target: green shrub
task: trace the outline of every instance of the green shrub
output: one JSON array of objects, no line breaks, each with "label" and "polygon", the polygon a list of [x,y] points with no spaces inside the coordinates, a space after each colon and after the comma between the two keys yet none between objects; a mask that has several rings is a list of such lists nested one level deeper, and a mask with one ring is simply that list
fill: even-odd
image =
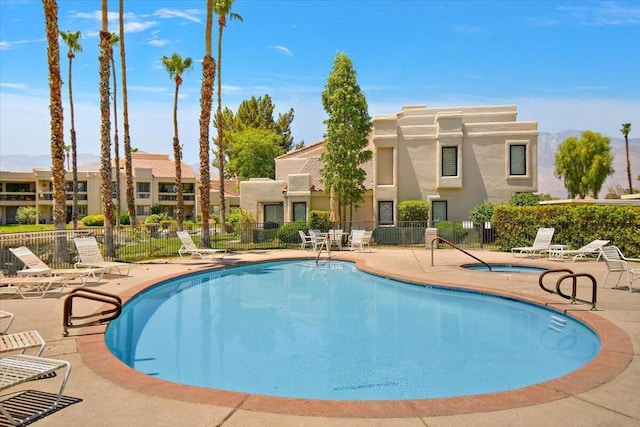
[{"label": "green shrub", "polygon": [[156,204],[151,207],[151,214],[159,214],[163,213],[162,208],[161,206]]},{"label": "green shrub", "polygon": [[128,211],[122,211],[120,214],[119,219],[120,225],[130,225],[130,219]]},{"label": "green shrub", "polygon": [[36,207],[18,207],[16,213],[16,220],[18,224],[27,225],[32,225],[36,223]]},{"label": "green shrub", "polygon": [[508,204],[512,206],[535,206],[539,205],[540,197],[530,192],[517,192],[512,194],[509,200]]},{"label": "green shrub", "polygon": [[483,222],[491,222],[496,208],[497,204],[489,202],[482,202],[474,207],[469,213],[469,217],[474,223],[479,224]]},{"label": "green shrub", "polygon": [[82,218],[81,223],[85,226],[104,226],[104,215],[102,214],[98,214],[94,215],[88,215]]},{"label": "green shrub", "polygon": [[435,226],[438,230],[438,236],[443,238],[455,244],[463,243],[467,238],[468,234],[468,230],[464,229],[462,225],[458,222],[446,221],[440,221],[435,224]]},{"label": "green shrub", "polygon": [[329,219],[330,215],[330,211],[311,210],[309,213],[309,229],[318,229],[324,232],[328,231],[332,227],[331,222]]},{"label": "green shrub", "polygon": [[152,214],[148,216],[145,220],[145,224],[159,224],[164,221],[171,221],[172,219],[170,216],[165,213],[160,213],[158,214]]},{"label": "green shrub", "polygon": [[309,227],[303,220],[298,220],[294,222],[287,223],[280,227],[277,231],[277,237],[281,242],[290,243],[302,243],[299,235],[298,230],[302,230],[307,234]]},{"label": "green shrub", "polygon": [[429,217],[429,212],[430,206],[429,202],[421,200],[407,200],[399,203],[399,217],[400,221],[428,221]]}]

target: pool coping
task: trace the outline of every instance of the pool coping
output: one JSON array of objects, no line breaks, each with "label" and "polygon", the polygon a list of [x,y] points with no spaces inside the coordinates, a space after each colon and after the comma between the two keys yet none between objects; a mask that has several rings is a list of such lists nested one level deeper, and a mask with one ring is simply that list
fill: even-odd
[{"label": "pool coping", "polygon": [[[571,397],[590,390],[608,382],[624,371],[632,360],[633,350],[629,337],[622,329],[583,306],[556,303],[545,298],[522,295],[476,285],[470,286],[438,280],[437,287],[469,290],[532,303],[572,316],[591,327],[601,340],[601,350],[595,358],[579,369],[562,377],[523,388],[508,391],[468,396],[426,399],[357,401],[351,400],[320,400],[277,397],[213,389],[179,384],[151,377],[128,366],[115,357],[108,349],[103,334],[91,334],[77,335],[78,349],[84,364],[96,374],[120,386],[154,396],[181,401],[213,405],[250,411],[307,416],[378,418],[409,418],[413,417],[454,415],[495,411],[536,405]],[[355,263],[359,269],[370,273],[419,285],[435,285],[412,276],[380,270],[369,265],[363,260],[344,260]],[[140,292],[161,282],[194,273],[172,274],[138,284],[120,295],[124,303]],[[251,262],[239,261],[234,263],[214,265],[211,269],[243,265]],[[267,261],[302,259],[306,257],[274,257]]]}]

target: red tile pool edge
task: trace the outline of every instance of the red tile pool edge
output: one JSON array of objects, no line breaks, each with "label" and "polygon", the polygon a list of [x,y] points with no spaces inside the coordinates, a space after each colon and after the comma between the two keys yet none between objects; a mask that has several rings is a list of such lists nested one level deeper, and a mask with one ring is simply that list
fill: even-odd
[{"label": "red tile pool edge", "polygon": [[[77,335],[79,351],[84,364],[98,375],[126,388],[155,396],[183,401],[208,404],[251,411],[310,416],[381,418],[406,418],[424,416],[437,416],[485,412],[530,406],[561,399],[585,392],[606,383],[621,373],[631,361],[633,354],[631,341],[623,330],[594,312],[575,310],[575,306],[554,304],[553,309],[566,312],[590,326],[599,336],[602,344],[600,353],[590,362],[581,368],[565,376],[553,380],[519,389],[503,392],[460,397],[429,399],[377,401],[338,401],[285,398],[234,392],[178,384],[154,378],[134,370],[113,356],[106,346],[103,335]],[[447,286],[471,289],[543,305],[549,301],[542,298],[524,298],[520,295],[474,287],[451,284]],[[377,270],[357,260],[358,267],[371,273],[417,284],[416,278]],[[139,292],[159,282],[185,274],[175,274],[141,284],[126,291],[121,296],[125,302]]]}]

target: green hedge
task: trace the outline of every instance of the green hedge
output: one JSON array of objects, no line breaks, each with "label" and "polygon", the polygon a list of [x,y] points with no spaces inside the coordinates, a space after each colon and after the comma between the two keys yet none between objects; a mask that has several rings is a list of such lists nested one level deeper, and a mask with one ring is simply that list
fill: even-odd
[{"label": "green hedge", "polygon": [[508,251],[511,247],[527,246],[531,244],[539,227],[554,227],[555,231],[552,243],[568,245],[572,248],[578,248],[595,239],[603,239],[610,240],[612,244],[617,246],[627,255],[631,257],[640,255],[640,208],[629,206],[599,206],[595,205],[577,206],[555,206],[551,205],[519,207],[500,205],[495,210],[492,223],[497,231],[496,243],[501,250]]}]

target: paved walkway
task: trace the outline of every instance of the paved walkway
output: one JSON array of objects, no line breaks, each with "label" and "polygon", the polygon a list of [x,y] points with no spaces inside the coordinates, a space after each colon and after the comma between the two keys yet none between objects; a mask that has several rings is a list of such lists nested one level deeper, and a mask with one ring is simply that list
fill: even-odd
[{"label": "paved walkway", "polygon": [[[460,269],[461,264],[475,261],[454,250],[435,250],[433,267],[430,251],[423,248],[372,248],[372,253],[331,252],[332,258],[357,261],[360,267],[381,274],[409,279],[416,282],[468,287],[540,302],[548,302],[558,309],[570,309],[571,313],[586,320],[605,336],[601,356],[576,373],[539,387],[535,386],[517,391],[471,398],[406,401],[402,408],[394,404],[356,402],[347,406],[311,401],[264,399],[259,396],[241,395],[241,399],[229,398],[229,393],[210,393],[194,387],[177,388],[160,380],[145,380],[142,374],[131,372],[113,357],[104,354],[103,327],[70,329],[70,337],[62,337],[62,315],[65,292],[48,294],[45,299],[25,300],[0,295],[0,308],[17,314],[11,331],[38,330],[48,343],[43,356],[65,359],[72,363],[72,372],[64,394],[83,400],[36,422],[43,426],[118,426],[122,425],[191,426],[509,426],[585,425],[622,426],[640,426],[640,291],[630,292],[626,289],[598,289],[598,312],[590,312],[586,305],[570,306],[557,296],[545,293],[537,286],[538,274],[483,273]],[[312,252],[296,250],[229,253],[222,262],[179,259],[164,259],[135,265],[129,277],[110,276],[97,285],[88,286],[128,298],[136,290],[162,278],[218,266],[280,258],[312,256]],[[606,272],[604,264],[593,260],[574,263],[525,258],[515,259],[509,254],[476,250],[470,252],[487,262],[545,266],[551,268],[569,268],[576,272],[592,274],[600,283]],[[54,392],[59,383],[55,378],[22,385],[3,392],[2,401],[19,390],[32,389]],[[77,299],[76,314],[95,312],[101,306]],[[586,285],[581,284],[579,294],[589,296]]]}]

